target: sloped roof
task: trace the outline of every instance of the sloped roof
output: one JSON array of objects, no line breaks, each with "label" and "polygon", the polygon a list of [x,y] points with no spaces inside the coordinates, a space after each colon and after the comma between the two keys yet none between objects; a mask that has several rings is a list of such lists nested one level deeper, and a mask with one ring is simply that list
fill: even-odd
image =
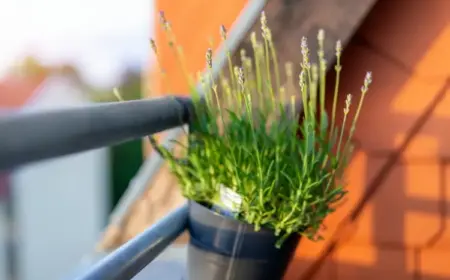
[{"label": "sloped roof", "polygon": [[44,77],[37,77],[29,78],[16,75],[10,75],[0,80],[0,110],[6,110],[17,109],[23,106],[36,92],[39,87],[45,79]]}]

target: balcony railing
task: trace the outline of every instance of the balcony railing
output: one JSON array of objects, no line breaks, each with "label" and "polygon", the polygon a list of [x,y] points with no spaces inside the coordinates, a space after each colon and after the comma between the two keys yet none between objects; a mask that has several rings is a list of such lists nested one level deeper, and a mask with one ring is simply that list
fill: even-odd
[{"label": "balcony railing", "polygon": [[[171,139],[177,138],[182,131],[181,127],[188,123],[192,103],[189,98],[165,97],[155,99],[102,104],[36,113],[19,113],[0,119],[0,170],[9,170],[28,163],[112,145],[154,134],[172,128],[162,145],[169,145]],[[74,279],[81,280],[96,280],[131,279],[151,262],[185,230],[188,223],[187,206],[185,205],[166,216],[144,232],[77,275]],[[226,49],[234,50],[259,16],[267,0],[251,0],[242,11],[228,36],[227,46],[221,46],[214,58],[213,76],[217,77],[219,71],[226,61]],[[119,223],[129,207],[145,189],[149,182],[162,165],[162,159],[155,151],[143,165],[131,183],[126,193],[111,216],[111,224]]]},{"label": "balcony railing", "polygon": [[[184,125],[188,122],[191,103],[189,99],[176,97],[166,97],[156,99],[104,104],[38,113],[29,113],[15,114],[0,120],[0,165],[0,170],[12,169],[24,164],[55,157],[116,144],[132,139],[139,138],[166,130]],[[185,230],[187,222],[187,207],[183,206],[165,217],[146,231],[107,256],[79,275],[76,279],[130,279],[156,257]],[[142,186],[148,185],[148,181],[141,181]]]}]

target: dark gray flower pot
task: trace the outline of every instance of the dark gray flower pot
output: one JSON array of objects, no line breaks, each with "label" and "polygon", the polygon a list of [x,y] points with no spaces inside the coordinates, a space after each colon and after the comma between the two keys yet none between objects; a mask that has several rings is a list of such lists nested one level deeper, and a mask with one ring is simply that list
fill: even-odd
[{"label": "dark gray flower pot", "polygon": [[253,226],[215,212],[195,202],[191,201],[189,205],[189,229],[191,237],[188,250],[188,280],[281,280],[300,240],[300,235],[294,234],[286,240],[279,250],[275,246],[277,238],[272,231],[264,229],[256,232]]}]

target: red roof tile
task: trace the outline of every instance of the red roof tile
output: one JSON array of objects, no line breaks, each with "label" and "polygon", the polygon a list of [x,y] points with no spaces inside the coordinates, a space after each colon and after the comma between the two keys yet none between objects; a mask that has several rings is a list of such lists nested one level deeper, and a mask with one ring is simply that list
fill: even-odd
[{"label": "red roof tile", "polygon": [[44,79],[40,77],[31,78],[15,76],[10,76],[0,80],[0,109],[16,109],[22,107],[29,99],[35,92]]}]

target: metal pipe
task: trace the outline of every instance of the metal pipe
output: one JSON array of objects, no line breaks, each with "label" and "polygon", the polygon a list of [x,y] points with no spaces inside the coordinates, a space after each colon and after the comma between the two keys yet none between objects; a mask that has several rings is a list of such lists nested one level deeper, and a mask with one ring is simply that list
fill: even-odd
[{"label": "metal pipe", "polygon": [[188,221],[188,205],[185,204],[160,220],[155,224],[145,231],[102,259],[81,276],[74,279],[76,280],[118,280],[131,279],[153,260],[182,233],[186,229]]},{"label": "metal pipe", "polygon": [[188,123],[190,100],[186,98],[174,97],[161,98],[111,103],[98,104],[72,108],[41,112],[17,113],[0,119],[0,170],[13,168],[26,163],[112,145],[127,141],[132,139],[139,138]]}]

